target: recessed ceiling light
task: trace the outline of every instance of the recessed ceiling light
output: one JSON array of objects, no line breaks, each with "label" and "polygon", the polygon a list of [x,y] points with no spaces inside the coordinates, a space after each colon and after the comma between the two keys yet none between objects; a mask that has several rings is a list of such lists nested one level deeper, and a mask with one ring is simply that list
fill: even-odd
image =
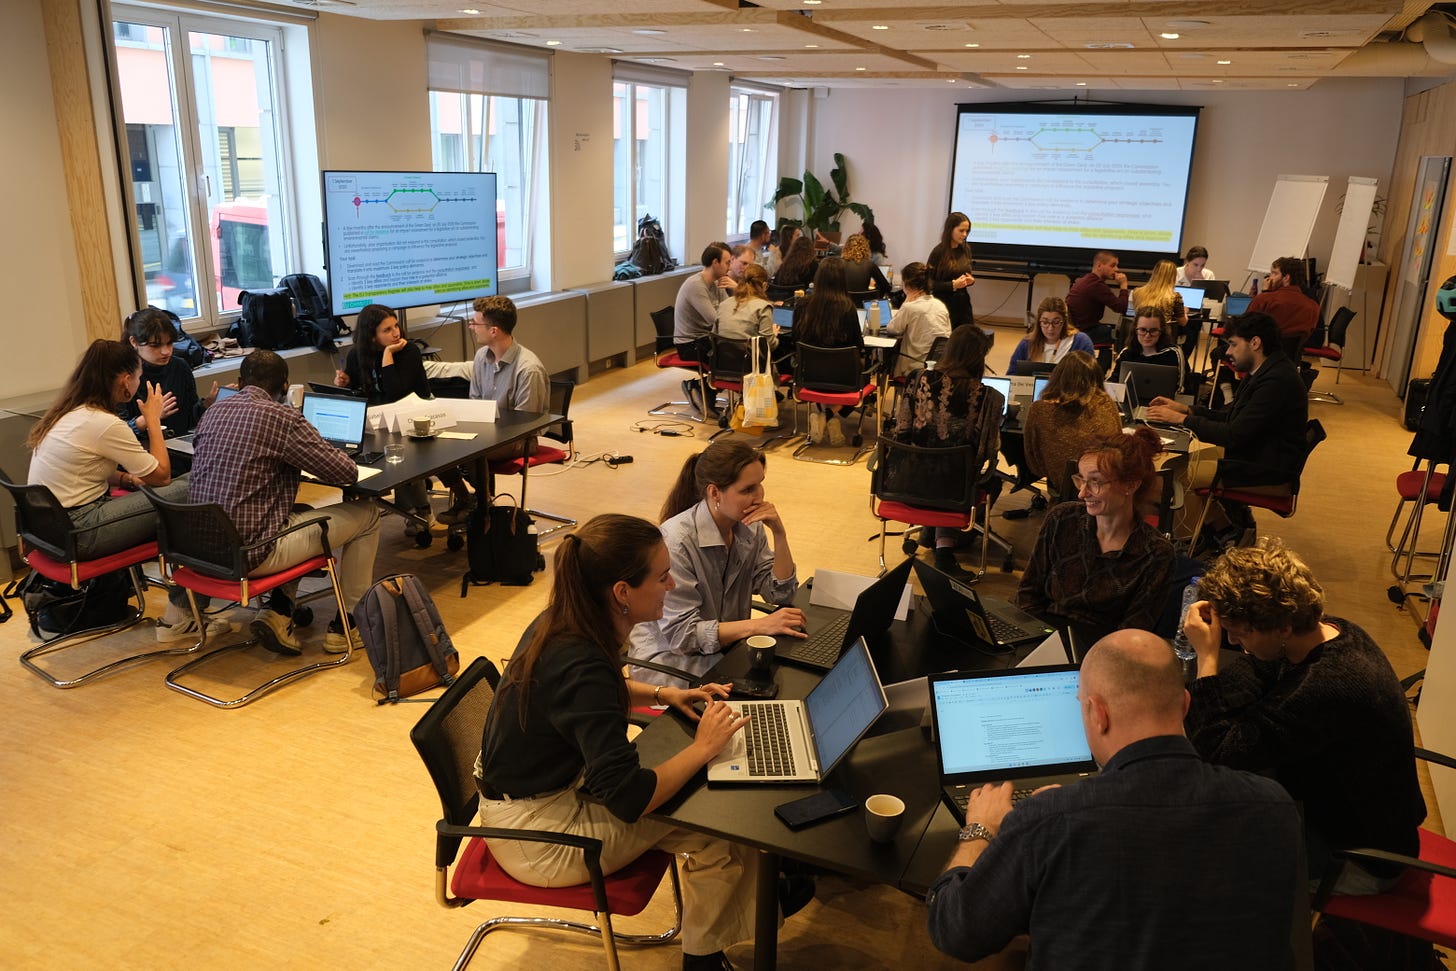
[{"label": "recessed ceiling light", "polygon": [[801,0],[806,5],[818,5],[822,3],[822,0]]},{"label": "recessed ceiling light", "polygon": [[803,46],[807,49],[818,49],[820,45],[814,44],[807,44]]},{"label": "recessed ceiling light", "polygon": [[966,48],[979,48],[981,45],[978,43],[967,43],[963,45]]},{"label": "recessed ceiling light", "polygon": [[1017,57],[1019,59],[1031,59],[1031,54],[1018,54]]},{"label": "recessed ceiling light", "polygon": [[558,40],[548,40],[545,42],[546,46],[559,46],[562,42]]},{"label": "recessed ceiling light", "polygon": [[666,33],[666,30],[651,28],[639,28],[632,31],[634,34],[643,35],[662,35]]},{"label": "recessed ceiling light", "polygon": [[1087,82],[1076,82],[1076,86],[1087,86]]},{"label": "recessed ceiling light", "polygon": [[1287,83],[1287,87],[1297,87],[1301,86],[1299,84],[1294,82],[1289,82],[1291,83]]},{"label": "recessed ceiling light", "polygon": [[1160,34],[1161,39],[1172,40],[1176,40],[1180,38],[1180,34],[1175,32],[1164,32]]},{"label": "recessed ceiling light", "polygon": [[1213,79],[1211,83],[1216,84],[1220,84],[1224,83],[1222,79]]},{"label": "recessed ceiling light", "polygon": [[457,11],[462,14],[469,15],[477,15],[481,12],[477,9],[471,8],[465,8]]},{"label": "recessed ceiling light", "polygon": [[951,83],[952,84],[956,83],[956,79],[951,78],[953,79],[947,79],[947,83]]},{"label": "recessed ceiling light", "polygon": [[866,67],[857,67],[854,69],[858,72],[862,72],[866,71]]},{"label": "recessed ceiling light", "polygon": [[872,28],[874,30],[878,30],[882,31],[890,29],[888,25],[873,25]]},{"label": "recessed ceiling light", "polygon": [[1232,60],[1223,59],[1225,60],[1218,60],[1216,63],[1219,65],[1227,66],[1232,64]]},{"label": "recessed ceiling light", "polygon": [[740,32],[754,32],[754,28],[740,28]]},{"label": "recessed ceiling light", "polygon": [[724,62],[712,62],[712,66],[716,67],[720,67],[724,66]]},{"label": "recessed ceiling light", "polygon": [[1026,71],[1030,69],[1026,66],[1022,65],[1023,66],[1017,66],[1015,70],[1022,71]]}]

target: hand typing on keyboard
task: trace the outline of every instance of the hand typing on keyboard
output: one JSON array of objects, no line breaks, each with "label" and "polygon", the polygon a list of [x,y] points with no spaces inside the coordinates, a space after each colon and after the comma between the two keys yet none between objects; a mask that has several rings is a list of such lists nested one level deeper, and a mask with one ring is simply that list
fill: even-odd
[{"label": "hand typing on keyboard", "polygon": [[720,699],[713,699],[704,708],[690,749],[696,750],[697,764],[694,769],[708,764],[750,720],[750,715],[740,713]]},{"label": "hand typing on keyboard", "polygon": [[750,633],[774,636],[785,635],[798,638],[806,638],[806,617],[801,609],[793,607],[783,607],[772,613],[752,618],[749,623],[753,629]]}]

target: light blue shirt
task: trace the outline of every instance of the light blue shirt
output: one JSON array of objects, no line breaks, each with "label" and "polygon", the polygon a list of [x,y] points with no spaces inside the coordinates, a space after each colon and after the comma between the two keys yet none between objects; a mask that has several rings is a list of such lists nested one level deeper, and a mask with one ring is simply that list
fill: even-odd
[{"label": "light blue shirt", "polygon": [[[797,575],[778,581],[772,573],[774,553],[768,542],[767,528],[760,523],[734,526],[732,547],[726,546],[705,500],[661,524],[661,530],[671,558],[671,571],[676,587],[667,597],[661,621],[639,624],[632,630],[628,656],[659,662],[699,676],[714,666],[723,647],[719,642],[719,622],[748,620],[754,593],[774,604],[790,604],[798,587]],[[679,684],[681,679],[649,669],[632,667],[631,678],[653,684]]]}]

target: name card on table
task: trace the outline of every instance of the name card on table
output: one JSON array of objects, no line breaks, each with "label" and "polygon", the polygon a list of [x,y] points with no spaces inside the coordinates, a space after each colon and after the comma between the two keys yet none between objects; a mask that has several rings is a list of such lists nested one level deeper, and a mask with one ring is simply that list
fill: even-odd
[{"label": "name card on table", "polygon": [[497,402],[492,399],[436,399],[449,408],[454,420],[452,424],[460,422],[473,422],[494,423],[497,419]]},{"label": "name card on table", "polygon": [[428,417],[433,419],[437,430],[454,426],[458,421],[449,405],[453,399],[423,399],[412,393],[393,403],[375,406],[368,409],[368,427],[373,430],[400,433],[408,432],[412,427],[412,420],[417,417]]}]

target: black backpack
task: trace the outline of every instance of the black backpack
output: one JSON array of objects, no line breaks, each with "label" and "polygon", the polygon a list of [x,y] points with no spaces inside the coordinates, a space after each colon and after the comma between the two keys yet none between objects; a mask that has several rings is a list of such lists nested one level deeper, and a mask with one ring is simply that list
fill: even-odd
[{"label": "black backpack", "polygon": [[377,581],[353,608],[352,617],[376,677],[377,704],[397,703],[402,699],[454,681],[460,666],[459,658],[429,592],[416,575],[396,574]]},{"label": "black backpack", "polygon": [[318,276],[300,273],[286,275],[279,283],[292,294],[297,310],[298,324],[303,342],[329,352],[333,350],[333,339],[353,333],[340,316],[332,315],[329,291]]},{"label": "black backpack", "polygon": [[503,503],[498,496],[494,504],[480,503],[471,514],[466,531],[469,570],[462,576],[461,597],[466,596],[470,585],[497,582],[512,586],[529,586],[537,569],[544,569],[544,562],[538,551],[538,535],[532,520],[526,511],[513,503]]},{"label": "black backpack", "polygon": [[122,622],[133,610],[134,587],[128,570],[119,570],[82,582],[79,589],[48,579],[37,572],[30,573],[17,587],[34,636],[46,640],[89,629],[105,627]]},{"label": "black backpack", "polygon": [[233,337],[244,347],[278,350],[298,345],[298,327],[295,317],[292,296],[286,287],[266,290],[239,292],[239,302],[242,312],[227,336]]}]

